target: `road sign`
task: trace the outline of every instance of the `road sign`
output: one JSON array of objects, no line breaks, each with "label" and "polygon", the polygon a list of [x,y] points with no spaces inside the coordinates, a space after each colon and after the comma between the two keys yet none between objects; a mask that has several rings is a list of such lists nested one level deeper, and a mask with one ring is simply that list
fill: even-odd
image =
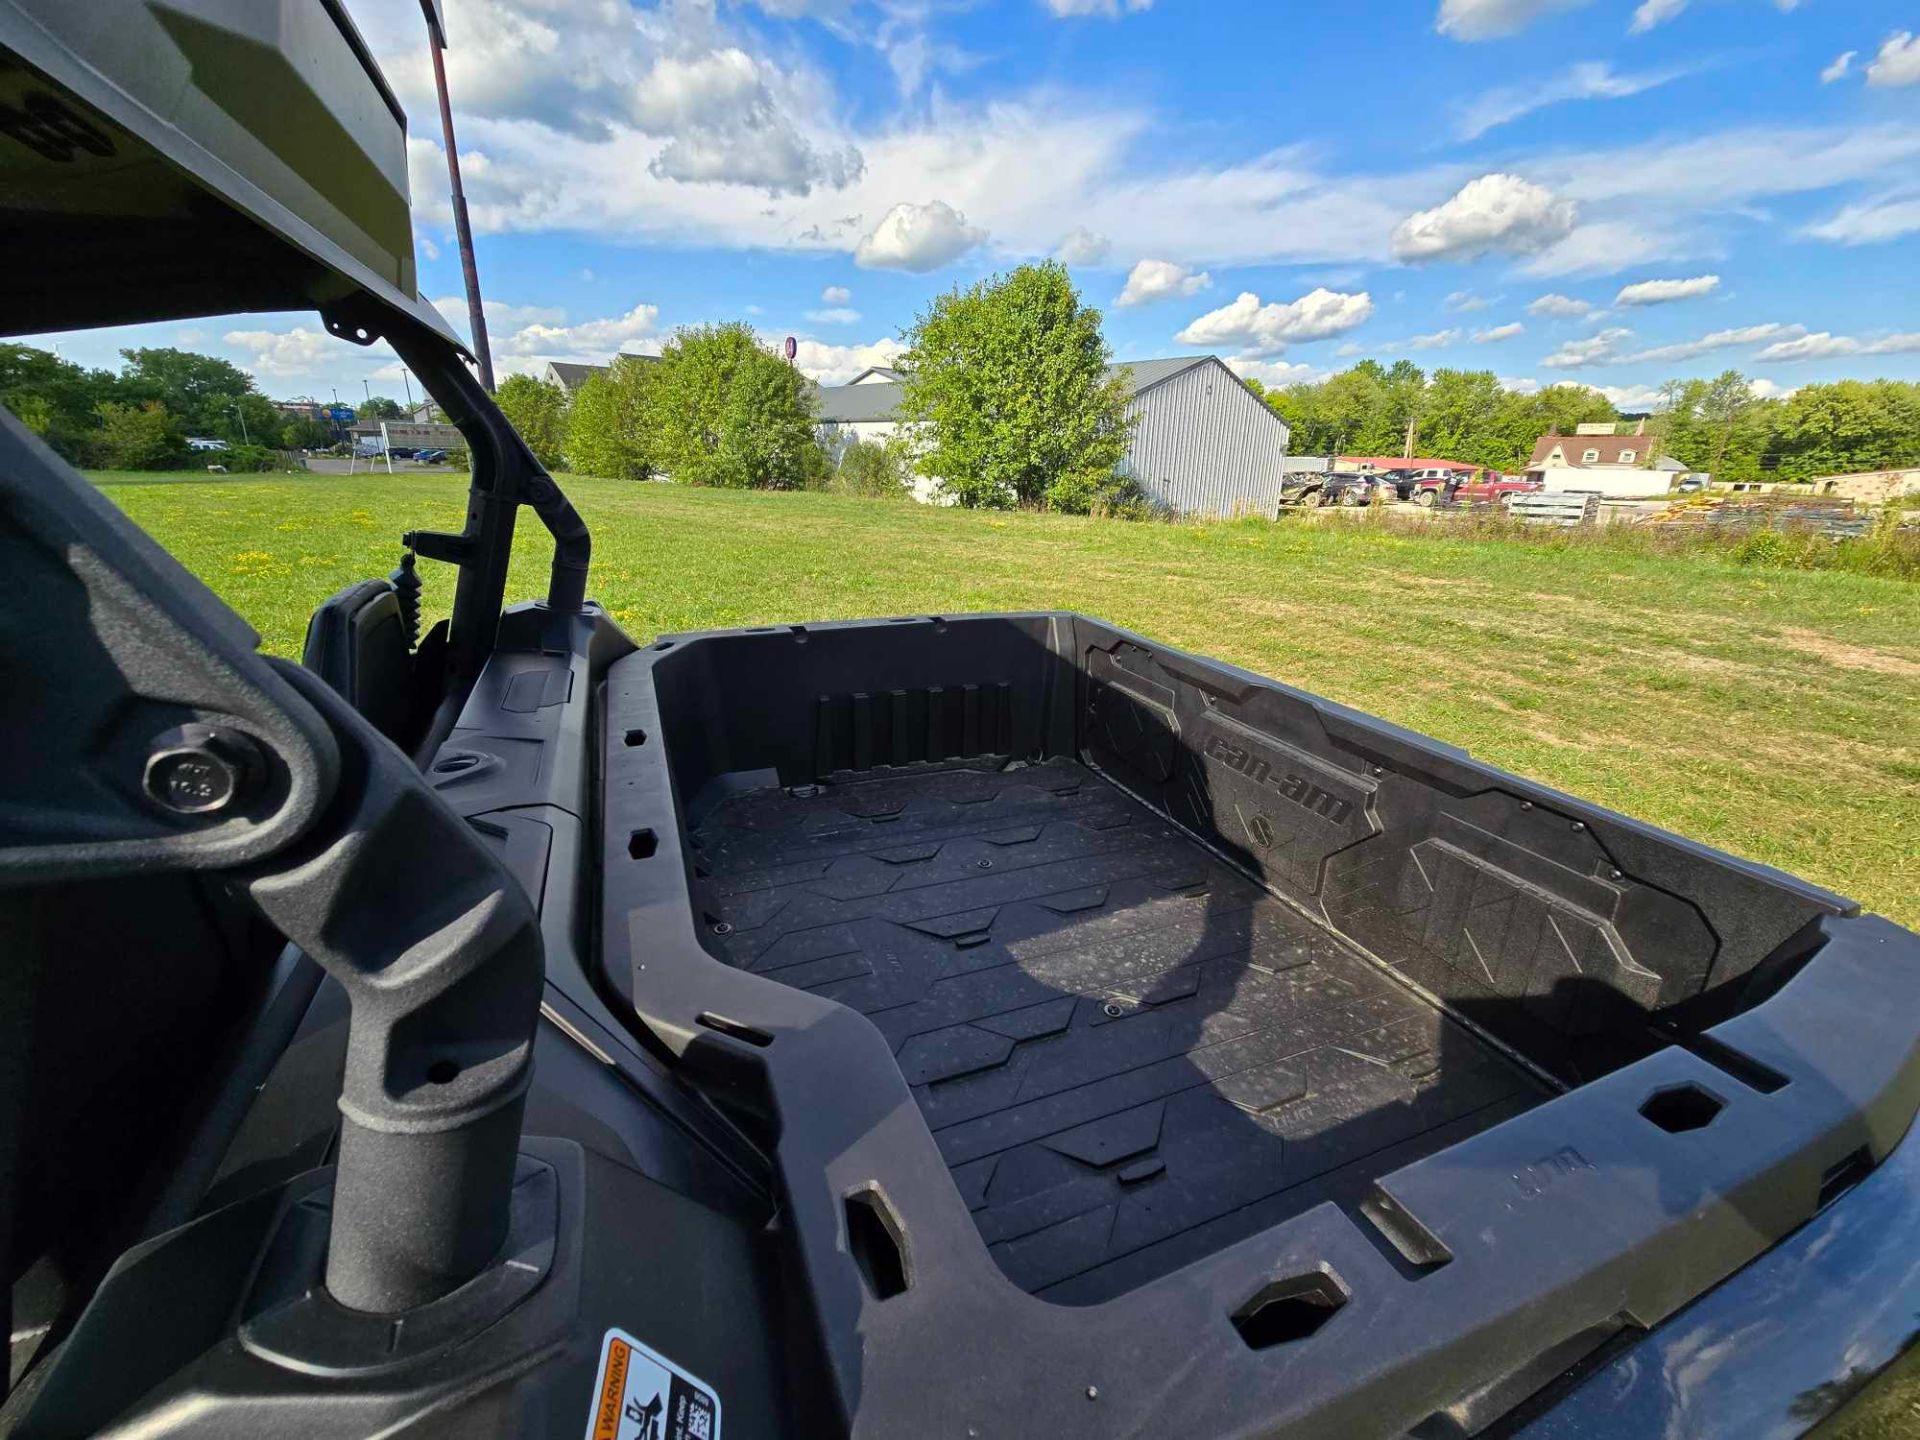
[{"label": "road sign", "polygon": [[791,364],[797,356],[798,343],[796,338],[790,335],[785,340],[783,349],[785,357]]},{"label": "road sign", "polygon": [[333,422],[340,425],[349,425],[354,423],[357,417],[356,411],[352,407],[342,406],[334,406],[329,408],[328,413]]}]

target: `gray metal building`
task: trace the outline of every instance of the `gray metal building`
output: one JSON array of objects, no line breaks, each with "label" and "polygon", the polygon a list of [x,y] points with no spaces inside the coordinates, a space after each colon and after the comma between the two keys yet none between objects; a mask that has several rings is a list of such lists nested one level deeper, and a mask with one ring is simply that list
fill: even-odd
[{"label": "gray metal building", "polygon": [[[1158,504],[1179,515],[1225,517],[1249,513],[1272,515],[1279,505],[1290,428],[1217,357],[1208,355],[1132,361],[1111,368],[1127,377],[1134,428],[1123,467]],[[896,428],[899,384],[869,382],[818,390],[818,418],[828,434],[882,440]],[[934,499],[931,487],[920,487],[919,498]]]},{"label": "gray metal building", "polygon": [[1249,513],[1273,515],[1279,506],[1290,430],[1277,414],[1217,357],[1204,356],[1130,362],[1132,397],[1129,409],[1136,420],[1124,467],[1154,500],[1180,515],[1224,517]]}]

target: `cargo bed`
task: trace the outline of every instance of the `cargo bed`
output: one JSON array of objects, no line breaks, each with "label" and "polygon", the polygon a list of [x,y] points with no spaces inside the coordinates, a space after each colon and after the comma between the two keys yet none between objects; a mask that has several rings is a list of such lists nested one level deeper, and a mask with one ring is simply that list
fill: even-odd
[{"label": "cargo bed", "polygon": [[991,1253],[1009,1279],[1048,1300],[1098,1302],[1330,1199],[1357,1213],[1374,1178],[1512,1115],[1554,1092],[1403,983],[1083,764],[1058,757],[1044,762],[895,768],[830,784],[742,791],[709,811],[689,833],[697,869],[694,896],[716,952],[730,964],[846,1005],[868,1017],[886,1039]]},{"label": "cargo bed", "polygon": [[952,1434],[1473,1434],[1551,1382],[1564,1384],[1747,1263],[1873,1170],[1920,1105],[1920,960],[1911,937],[1823,890],[1486,767],[1460,751],[1254,675],[1070,614],[903,618],[667,637],[604,668],[547,652],[511,663],[572,666],[572,682],[501,675],[498,695],[594,696],[600,737],[598,998],[772,1159],[793,1304],[819,1348],[821,1400],[853,1434],[922,1433],[927,1415],[950,1416]]}]

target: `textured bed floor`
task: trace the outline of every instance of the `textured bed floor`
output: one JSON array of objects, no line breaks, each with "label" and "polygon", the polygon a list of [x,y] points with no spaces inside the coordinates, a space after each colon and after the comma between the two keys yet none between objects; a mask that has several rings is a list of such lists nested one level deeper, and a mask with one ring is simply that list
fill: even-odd
[{"label": "textured bed floor", "polygon": [[1114,1296],[1325,1200],[1355,1209],[1374,1178],[1533,1105],[1548,1093],[1518,1068],[1087,768],[1058,760],[1011,770],[960,768],[875,772],[797,795],[771,788],[737,795],[703,817],[691,836],[710,945],[734,965],[837,1000],[866,1014],[886,1037],[991,1251],[1011,1280],[1054,1301],[1088,1304]]}]

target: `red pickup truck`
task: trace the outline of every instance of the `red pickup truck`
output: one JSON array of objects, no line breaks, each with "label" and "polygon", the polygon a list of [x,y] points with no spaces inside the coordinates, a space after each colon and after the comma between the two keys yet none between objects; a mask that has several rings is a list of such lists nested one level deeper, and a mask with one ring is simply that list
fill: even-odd
[{"label": "red pickup truck", "polygon": [[[1543,483],[1522,477],[1510,477],[1482,472],[1482,478],[1464,479],[1469,473],[1440,466],[1392,472],[1390,478],[1399,498],[1423,506],[1431,506],[1446,498],[1456,498],[1468,501],[1498,500],[1507,495],[1541,490]],[[1457,484],[1458,488],[1449,493],[1449,487]]]},{"label": "red pickup truck", "polygon": [[1509,476],[1494,474],[1460,486],[1453,498],[1465,501],[1481,501],[1490,500],[1504,504],[1514,494],[1539,492],[1544,489],[1544,482],[1521,476]]}]

